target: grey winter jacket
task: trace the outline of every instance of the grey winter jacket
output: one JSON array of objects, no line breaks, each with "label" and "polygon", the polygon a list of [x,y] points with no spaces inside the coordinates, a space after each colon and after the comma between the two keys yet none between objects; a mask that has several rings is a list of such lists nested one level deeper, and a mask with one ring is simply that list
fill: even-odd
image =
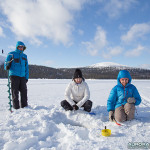
[{"label": "grey winter jacket", "polygon": [[88,100],[89,100],[90,96],[90,93],[89,88],[86,82],[84,81],[83,81],[79,84],[78,84],[73,81],[67,86],[67,87],[65,91],[65,99],[69,102],[71,106],[75,104],[76,101],[78,103],[76,104],[79,108],[80,107]]}]

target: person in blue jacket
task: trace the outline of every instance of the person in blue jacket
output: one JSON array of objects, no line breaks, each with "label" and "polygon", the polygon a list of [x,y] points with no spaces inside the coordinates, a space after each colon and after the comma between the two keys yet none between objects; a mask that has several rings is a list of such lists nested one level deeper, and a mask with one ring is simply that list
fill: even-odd
[{"label": "person in blue jacket", "polygon": [[[28,106],[27,97],[27,87],[26,83],[28,82],[29,75],[29,71],[28,64],[27,55],[23,53],[26,48],[25,44],[23,42],[19,41],[18,41],[16,45],[16,50],[9,53],[6,59],[4,64],[4,68],[5,70],[9,70],[9,75],[11,82],[11,88],[12,96],[13,108],[16,109],[22,108]],[[21,100],[19,105],[19,92],[20,90],[20,94]]]},{"label": "person in blue jacket", "polygon": [[139,105],[141,102],[141,98],[137,89],[131,82],[132,79],[129,72],[126,70],[121,70],[118,75],[117,80],[117,84],[111,91],[109,97],[107,101],[107,110],[109,113],[109,120],[112,121],[116,121],[121,122],[129,120],[131,120],[134,118],[135,110],[135,105]]}]

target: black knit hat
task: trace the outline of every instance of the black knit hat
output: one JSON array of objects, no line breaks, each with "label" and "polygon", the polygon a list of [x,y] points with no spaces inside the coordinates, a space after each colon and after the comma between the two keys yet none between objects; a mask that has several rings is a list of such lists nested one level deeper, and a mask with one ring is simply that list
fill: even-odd
[{"label": "black knit hat", "polygon": [[76,69],[74,73],[73,79],[78,78],[83,78],[82,73],[80,69]]}]

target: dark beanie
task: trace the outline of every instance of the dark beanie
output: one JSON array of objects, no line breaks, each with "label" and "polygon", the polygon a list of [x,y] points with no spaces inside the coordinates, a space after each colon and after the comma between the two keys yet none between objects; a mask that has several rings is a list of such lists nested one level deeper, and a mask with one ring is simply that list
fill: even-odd
[{"label": "dark beanie", "polygon": [[74,73],[73,79],[78,78],[83,78],[82,73],[80,69],[76,69]]}]

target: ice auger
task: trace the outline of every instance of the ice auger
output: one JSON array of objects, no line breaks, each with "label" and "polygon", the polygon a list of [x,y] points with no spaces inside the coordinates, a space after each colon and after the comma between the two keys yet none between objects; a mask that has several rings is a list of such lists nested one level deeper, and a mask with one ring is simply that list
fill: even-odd
[{"label": "ice auger", "polygon": [[11,113],[12,111],[12,104],[11,93],[11,89],[10,82],[11,84],[9,77],[9,69],[8,71],[8,82],[7,87],[8,85],[8,91],[7,91],[9,95],[8,97],[9,99],[9,103],[8,103],[10,108],[9,109]]},{"label": "ice auger", "polygon": [[[8,82],[7,87],[8,85],[8,91],[7,91],[9,95],[8,97],[9,99],[9,103],[8,103],[10,108],[9,109],[11,113],[12,111],[12,103],[11,94],[12,96],[11,91],[11,87],[10,82],[11,84],[9,76],[9,68],[7,72],[8,72]],[[7,55],[12,55],[12,59],[9,61],[4,63],[6,63],[7,64],[12,62],[13,60],[13,54],[9,54]]]}]

